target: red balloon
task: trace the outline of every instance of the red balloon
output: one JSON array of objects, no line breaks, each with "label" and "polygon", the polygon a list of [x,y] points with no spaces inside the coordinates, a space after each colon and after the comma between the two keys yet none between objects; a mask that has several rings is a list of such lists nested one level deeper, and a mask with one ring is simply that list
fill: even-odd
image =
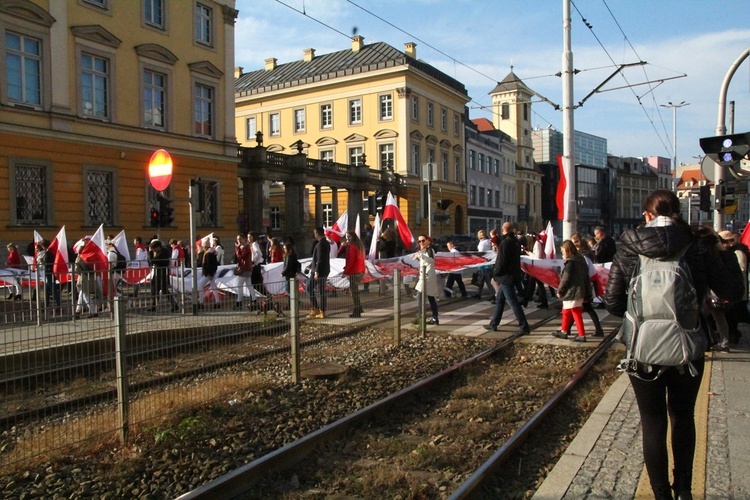
[{"label": "red balloon", "polygon": [[173,166],[172,160],[170,155],[165,149],[160,149],[154,152],[149,162],[149,179],[152,186],[156,191],[163,191],[167,189],[171,181]]}]

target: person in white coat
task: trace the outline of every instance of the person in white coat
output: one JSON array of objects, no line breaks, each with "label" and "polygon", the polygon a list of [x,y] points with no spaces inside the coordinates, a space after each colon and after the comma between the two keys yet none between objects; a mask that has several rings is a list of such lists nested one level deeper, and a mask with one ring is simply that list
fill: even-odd
[{"label": "person in white coat", "polygon": [[434,251],[431,246],[432,241],[430,237],[421,234],[418,239],[420,250],[414,254],[414,259],[420,261],[419,275],[419,279],[416,286],[418,309],[418,315],[414,323],[419,324],[423,318],[422,303],[422,293],[426,293],[432,312],[432,317],[426,323],[437,325],[439,324],[436,297],[439,292],[437,277],[435,269]]}]

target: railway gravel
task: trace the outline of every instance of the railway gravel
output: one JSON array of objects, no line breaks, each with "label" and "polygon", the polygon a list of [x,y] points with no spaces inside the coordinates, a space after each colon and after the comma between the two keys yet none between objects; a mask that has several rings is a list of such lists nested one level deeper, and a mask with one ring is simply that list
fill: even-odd
[{"label": "railway gravel", "polygon": [[[92,443],[86,460],[65,457],[65,452],[4,476],[2,496],[6,498],[172,498],[199,486],[369,404],[489,347],[491,342],[479,339],[430,333],[423,339],[412,330],[405,330],[402,346],[392,346],[389,330],[373,328],[350,337],[342,337],[305,349],[302,354],[305,363],[337,363],[348,367],[345,376],[339,380],[305,379],[298,386],[291,383],[288,357],[275,356],[220,370],[213,379],[243,373],[248,381],[246,386],[221,395],[215,402],[182,412],[168,421],[154,422],[153,427],[139,429],[132,444],[123,450],[109,442]],[[598,400],[597,394],[606,391],[608,376],[606,372],[590,385],[588,394],[580,401],[573,400],[556,422],[562,430],[547,430],[546,449],[552,441],[553,455],[561,451]],[[526,363],[510,363],[504,376],[520,380],[531,370],[548,369],[551,364],[566,372],[577,368],[584,354],[579,350],[538,346],[544,355]],[[548,450],[543,457],[523,456],[519,466],[512,469],[513,488],[497,486],[492,496],[522,498],[533,490],[550,459]],[[508,397],[520,411],[543,403],[542,395],[523,387],[508,387]],[[168,391],[203,382],[208,375],[159,390]],[[437,484],[425,491],[435,491],[433,498],[442,498],[446,489]],[[545,447],[536,444],[540,456]],[[521,450],[522,454],[537,453]]]}]

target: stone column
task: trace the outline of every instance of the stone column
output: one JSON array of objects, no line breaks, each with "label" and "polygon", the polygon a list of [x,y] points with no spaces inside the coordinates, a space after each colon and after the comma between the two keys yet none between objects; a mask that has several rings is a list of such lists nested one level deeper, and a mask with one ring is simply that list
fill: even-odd
[{"label": "stone column", "polygon": [[357,215],[360,214],[360,223],[362,227],[360,227],[360,234],[362,234],[364,225],[367,222],[364,218],[362,211],[362,201],[363,191],[360,189],[348,189],[348,230],[355,230]]},{"label": "stone column", "polygon": [[315,227],[319,227],[323,225],[323,212],[322,203],[321,186],[315,184],[315,200],[314,204],[315,220]]},{"label": "stone column", "polygon": [[335,221],[339,217],[338,194],[338,188],[332,186],[331,189],[332,202],[331,200],[332,216]]},{"label": "stone column", "polygon": [[285,216],[286,232],[285,236],[290,236],[294,239],[297,249],[301,256],[307,256],[310,249],[310,245],[311,231],[306,230],[304,219],[304,204],[308,202],[304,197],[304,193],[305,187],[304,183],[289,182],[285,182]]},{"label": "stone column", "polygon": [[242,177],[243,193],[243,211],[248,214],[248,226],[250,231],[256,231],[260,233],[264,232],[263,221],[263,179],[254,179]]}]

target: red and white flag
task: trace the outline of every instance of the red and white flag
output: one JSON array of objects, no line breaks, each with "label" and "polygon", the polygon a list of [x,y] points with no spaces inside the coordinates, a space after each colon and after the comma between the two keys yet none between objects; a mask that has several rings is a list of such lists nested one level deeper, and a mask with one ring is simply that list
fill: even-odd
[{"label": "red and white flag", "polygon": [[567,212],[570,200],[570,191],[565,173],[565,160],[562,155],[558,155],[557,157],[559,172],[559,180],[556,195],[556,204],[559,220],[567,220],[569,216]]},{"label": "red and white flag", "polygon": [[360,214],[357,214],[356,222],[354,231],[357,236],[361,238],[361,234],[359,233],[361,232],[360,227]]},{"label": "red and white flag", "polygon": [[209,247],[214,247],[214,233],[212,232],[199,240],[200,246],[196,248],[197,252],[196,254],[201,252],[202,250],[202,246],[207,243],[208,243]]},{"label": "red and white flag", "polygon": [[380,232],[381,227],[381,223],[380,214],[376,214],[373,231],[372,235],[371,242],[368,254],[368,260],[374,260],[378,258],[377,248]]},{"label": "red and white flag", "polygon": [[54,256],[53,261],[53,271],[56,276],[56,280],[63,284],[71,281],[71,276],[69,268],[69,263],[68,250],[65,226],[63,226],[49,246],[47,250],[49,252]]},{"label": "red and white flag", "polygon": [[554,236],[553,228],[549,220],[545,230],[546,235],[546,239],[544,247],[544,254],[547,259],[555,259],[556,255]]},{"label": "red and white flag", "polygon": [[392,219],[397,222],[397,228],[401,239],[404,245],[408,249],[412,249],[414,238],[394,199],[393,195],[389,191],[385,206],[383,210],[383,220]]},{"label": "red and white flag", "polygon": [[124,230],[121,230],[119,234],[113,238],[112,242],[119,253],[124,256],[127,261],[131,261],[126,235]]},{"label": "red and white flag", "polygon": [[107,294],[108,286],[108,271],[109,267],[102,224],[87,243],[79,251],[79,256],[95,271],[102,282],[103,289]]},{"label": "red and white flag", "polygon": [[38,253],[38,249],[37,245],[43,240],[42,236],[34,229],[34,234],[33,243],[34,241],[33,250],[33,261],[30,268],[32,271],[36,269],[37,257]]},{"label": "red and white flag", "polygon": [[338,244],[345,233],[348,229],[348,213],[345,211],[334,224],[331,228],[325,229],[324,234],[328,237],[333,241]]}]

